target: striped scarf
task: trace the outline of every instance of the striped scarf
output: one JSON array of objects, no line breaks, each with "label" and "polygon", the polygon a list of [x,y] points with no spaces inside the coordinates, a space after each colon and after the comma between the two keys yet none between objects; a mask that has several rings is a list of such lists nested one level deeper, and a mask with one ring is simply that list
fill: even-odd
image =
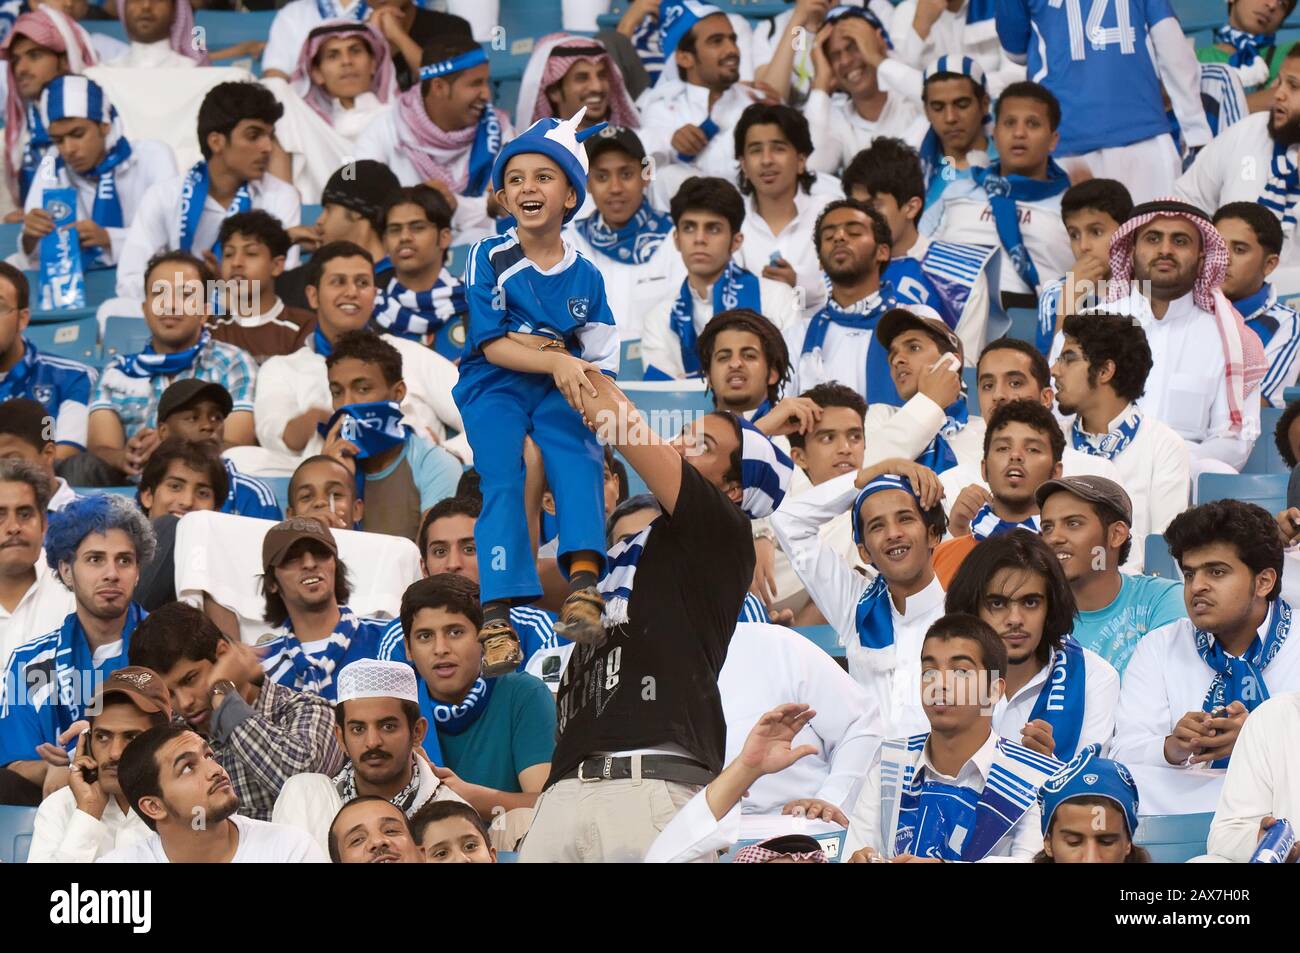
[{"label": "striped scarf", "polygon": [[386,289],[380,291],[375,303],[374,314],[376,322],[388,332],[411,340],[419,340],[440,330],[447,322],[468,311],[465,286],[444,268],[432,288],[422,291],[414,291],[403,286],[395,276]]}]

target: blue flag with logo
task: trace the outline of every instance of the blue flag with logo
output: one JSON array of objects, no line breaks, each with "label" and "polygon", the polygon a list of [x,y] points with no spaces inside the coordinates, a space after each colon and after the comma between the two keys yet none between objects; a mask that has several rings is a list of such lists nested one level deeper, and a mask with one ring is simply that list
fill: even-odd
[{"label": "blue flag with logo", "polygon": [[39,245],[40,270],[39,275],[40,308],[47,311],[86,307],[84,272],[78,232],[70,226],[76,220],[77,194],[74,188],[46,189],[43,193],[43,207],[54,220],[55,230],[41,239]]}]

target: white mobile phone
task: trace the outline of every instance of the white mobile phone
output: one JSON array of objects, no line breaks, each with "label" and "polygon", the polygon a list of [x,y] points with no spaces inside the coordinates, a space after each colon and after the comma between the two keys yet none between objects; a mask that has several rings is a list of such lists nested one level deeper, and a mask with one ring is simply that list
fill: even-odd
[{"label": "white mobile phone", "polygon": [[941,355],[931,366],[932,370],[945,366],[955,373],[959,373],[960,369],[960,362],[955,353],[948,352]]}]

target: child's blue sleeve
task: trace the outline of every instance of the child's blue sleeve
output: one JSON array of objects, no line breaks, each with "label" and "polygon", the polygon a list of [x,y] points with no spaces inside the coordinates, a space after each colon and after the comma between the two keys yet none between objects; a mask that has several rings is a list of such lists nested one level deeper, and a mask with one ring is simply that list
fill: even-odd
[{"label": "child's blue sleeve", "polygon": [[620,361],[620,334],[606,298],[603,279],[592,265],[595,275],[588,314],[585,323],[576,332],[581,348],[581,358],[600,368],[602,372],[612,377],[617,377]]},{"label": "child's blue sleeve", "polygon": [[467,334],[465,355],[481,352],[484,345],[506,335],[510,329],[507,317],[505,290],[497,287],[496,271],[489,257],[490,251],[499,243],[495,237],[478,241],[470,250],[466,279],[466,290],[468,306]]}]

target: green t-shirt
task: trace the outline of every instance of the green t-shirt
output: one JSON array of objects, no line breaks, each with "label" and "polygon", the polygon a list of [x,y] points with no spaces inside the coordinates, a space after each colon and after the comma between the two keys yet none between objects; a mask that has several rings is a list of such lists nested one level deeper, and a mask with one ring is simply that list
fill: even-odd
[{"label": "green t-shirt", "polygon": [[[1221,49],[1215,44],[1211,43],[1206,45],[1197,47],[1195,51],[1198,61],[1202,63],[1228,63],[1235,51]],[[1279,44],[1270,50],[1266,50],[1263,55],[1270,64],[1270,74],[1267,86],[1277,79],[1282,64],[1285,58],[1286,50],[1284,44]],[[1263,87],[1257,86],[1245,90],[1249,93]]]},{"label": "green t-shirt", "polygon": [[555,699],[549,688],[541,680],[521,671],[497,677],[486,711],[459,736],[439,731],[438,738],[445,765],[465,781],[510,793],[520,793],[518,774],[533,765],[549,763],[555,746],[556,726]]}]

